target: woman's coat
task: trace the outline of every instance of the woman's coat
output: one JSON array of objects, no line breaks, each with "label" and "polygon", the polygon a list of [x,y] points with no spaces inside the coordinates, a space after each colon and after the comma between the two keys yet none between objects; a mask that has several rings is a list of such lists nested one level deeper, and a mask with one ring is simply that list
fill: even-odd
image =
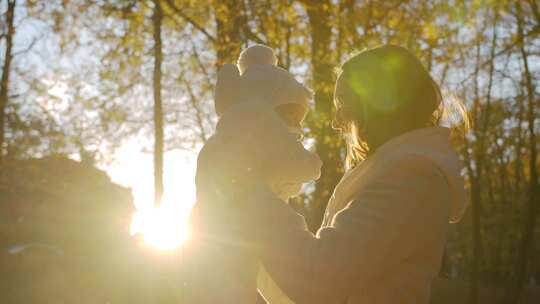
[{"label": "woman's coat", "polygon": [[[412,131],[388,141],[362,163],[348,172],[336,188],[328,205],[322,226],[315,236],[309,232],[303,218],[276,198],[270,191],[262,188],[250,194],[242,209],[242,215],[250,218],[246,228],[255,243],[260,246],[260,257],[270,276],[283,293],[295,303],[429,303],[431,284],[438,274],[447,237],[448,224],[459,221],[469,200],[461,174],[462,166],[450,144],[448,128],[434,127]],[[271,303],[287,303],[288,299],[277,300],[274,295]]]}]

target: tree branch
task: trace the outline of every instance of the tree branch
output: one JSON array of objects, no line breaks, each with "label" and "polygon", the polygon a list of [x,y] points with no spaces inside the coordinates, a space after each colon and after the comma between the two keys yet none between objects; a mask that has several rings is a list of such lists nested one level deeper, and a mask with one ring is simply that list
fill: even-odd
[{"label": "tree branch", "polygon": [[198,30],[204,34],[212,43],[216,43],[217,39],[208,32],[204,27],[199,24],[193,19],[185,14],[181,9],[176,6],[172,0],[165,0],[165,2],[170,9],[176,14],[180,17],[185,20],[192,25]]},{"label": "tree branch", "polygon": [[12,56],[15,57],[21,54],[23,54],[29,52],[40,39],[43,38],[43,35],[39,37],[35,37],[29,45],[25,48],[16,52],[14,52]]}]

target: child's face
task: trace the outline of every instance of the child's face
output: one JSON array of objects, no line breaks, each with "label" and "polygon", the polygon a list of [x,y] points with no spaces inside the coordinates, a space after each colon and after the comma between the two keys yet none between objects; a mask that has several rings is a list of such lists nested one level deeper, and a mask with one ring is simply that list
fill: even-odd
[{"label": "child's face", "polygon": [[319,178],[322,163],[318,156],[305,148],[295,133],[291,132],[291,128],[299,128],[305,112],[294,105],[279,108],[284,116],[279,115],[270,107],[262,103],[251,102],[236,105],[223,115],[216,128],[216,135],[219,140],[217,146],[219,150],[214,151],[217,161],[213,166],[215,170],[226,172],[229,170],[236,171],[240,174],[246,169],[269,184],[278,188],[273,187],[281,198],[285,198],[284,194],[290,196],[296,194],[301,184]]},{"label": "child's face", "polygon": [[301,129],[301,125],[304,118],[307,112],[307,108],[303,105],[299,103],[292,103],[288,104],[283,104],[275,107],[276,112],[283,120],[288,127],[296,129]]},{"label": "child's face", "polygon": [[[264,148],[260,146],[262,158],[265,164],[263,172],[269,182],[301,183],[310,181],[319,177],[320,173],[321,162],[317,155],[305,148],[299,139],[296,132],[291,131],[292,128],[299,128],[300,122],[285,124],[283,123],[284,119],[278,115],[274,114],[274,118],[269,120],[265,129],[261,132],[260,136],[268,146]],[[274,122],[270,123],[271,120],[275,120]]]},{"label": "child's face", "polygon": [[269,185],[275,195],[285,202],[288,202],[288,199],[292,197],[297,196],[300,192],[302,188],[303,183],[297,182],[298,183],[290,182],[279,182],[271,183],[270,181]]},{"label": "child's face", "polygon": [[[303,183],[319,177],[321,164],[317,155],[305,149],[301,142],[302,122],[308,110],[303,104],[297,103],[279,105],[275,109],[280,118],[284,121],[288,128],[288,134],[282,136],[283,143],[288,142],[280,152],[287,151],[298,151],[290,155],[285,154],[280,158],[283,162],[275,168],[280,168],[279,173],[269,178],[269,183],[273,190],[279,197],[285,201],[290,197],[297,195],[300,190]],[[291,138],[296,140],[295,144],[291,140]]]},{"label": "child's face", "polygon": [[272,165],[267,166],[266,175],[266,181],[271,187],[274,193],[279,196],[282,200],[286,201],[291,197],[297,195],[304,183],[318,179],[320,175],[322,163],[319,157],[314,153],[304,148],[301,142],[296,138],[295,134],[287,132],[280,142],[274,142],[275,147],[268,159]]}]

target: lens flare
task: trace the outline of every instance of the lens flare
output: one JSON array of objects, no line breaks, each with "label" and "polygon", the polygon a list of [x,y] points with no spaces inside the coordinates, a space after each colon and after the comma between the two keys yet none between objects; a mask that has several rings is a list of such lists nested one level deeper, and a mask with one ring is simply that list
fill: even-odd
[{"label": "lens flare", "polygon": [[159,250],[174,250],[181,246],[188,236],[187,223],[192,204],[184,204],[170,200],[165,199],[164,195],[164,200],[160,207],[143,209],[136,211],[133,215],[130,230],[131,235],[135,235],[140,234],[144,242]]}]

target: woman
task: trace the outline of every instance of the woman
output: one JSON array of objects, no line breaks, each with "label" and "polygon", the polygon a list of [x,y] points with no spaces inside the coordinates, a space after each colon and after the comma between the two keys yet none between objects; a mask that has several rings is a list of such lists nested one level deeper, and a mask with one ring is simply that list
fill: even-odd
[{"label": "woman", "polygon": [[467,201],[459,160],[449,141],[450,129],[438,125],[449,109],[448,104],[443,102],[439,88],[415,56],[402,47],[388,45],[365,51],[353,57],[344,64],[336,84],[335,95],[336,116],[334,126],[342,131],[347,143],[350,168],[336,188],[328,205],[322,226],[315,236],[306,229],[305,220],[272,194],[263,183],[255,183],[250,175],[243,176],[245,185],[236,197],[241,197],[230,211],[243,226],[239,230],[244,238],[257,248],[257,252],[270,276],[290,299],[296,303],[429,303],[430,287],[439,270],[446,240],[449,222],[457,222],[463,214]]}]

